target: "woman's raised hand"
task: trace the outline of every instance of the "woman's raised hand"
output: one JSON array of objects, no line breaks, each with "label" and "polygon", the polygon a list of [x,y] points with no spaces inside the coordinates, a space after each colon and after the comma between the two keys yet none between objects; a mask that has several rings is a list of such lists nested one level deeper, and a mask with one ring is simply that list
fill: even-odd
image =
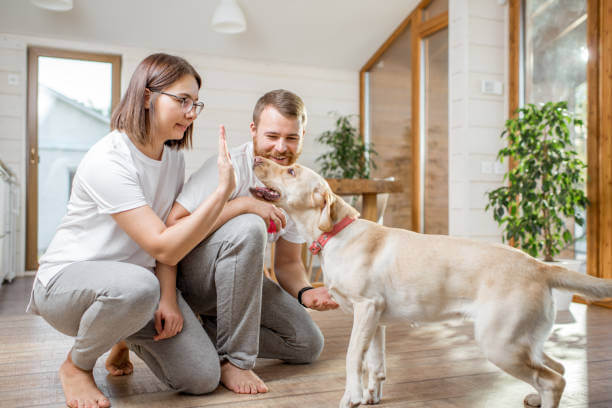
[{"label": "woman's raised hand", "polygon": [[234,170],[229,152],[227,146],[225,129],[224,125],[220,125],[219,132],[219,143],[218,162],[219,182],[219,186],[228,196],[235,190],[236,184]]}]

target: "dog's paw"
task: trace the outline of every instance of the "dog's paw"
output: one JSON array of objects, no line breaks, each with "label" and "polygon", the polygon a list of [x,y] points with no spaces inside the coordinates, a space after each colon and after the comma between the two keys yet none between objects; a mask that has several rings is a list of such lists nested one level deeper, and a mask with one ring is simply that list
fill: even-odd
[{"label": "dog's paw", "polygon": [[362,402],[363,404],[372,405],[377,404],[380,402],[381,398],[381,393],[378,388],[367,388],[363,390],[363,397]]},{"label": "dog's paw", "polygon": [[361,399],[359,399],[351,398],[351,394],[349,392],[345,392],[339,406],[339,408],[352,408],[357,407],[362,404],[361,403]]},{"label": "dog's paw", "polygon": [[530,407],[540,407],[541,405],[541,398],[539,394],[530,394],[525,397],[524,402],[525,406]]}]

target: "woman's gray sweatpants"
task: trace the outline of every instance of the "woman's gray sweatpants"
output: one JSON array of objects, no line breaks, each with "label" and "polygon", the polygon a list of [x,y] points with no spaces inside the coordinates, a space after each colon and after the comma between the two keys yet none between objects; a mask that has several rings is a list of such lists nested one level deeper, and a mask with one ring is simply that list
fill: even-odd
[{"label": "woman's gray sweatpants", "polygon": [[280,359],[290,363],[308,363],[317,359],[323,348],[323,336],[305,308],[273,281],[263,277],[263,264],[267,235],[265,224],[258,215],[246,214],[231,219],[191,251],[179,264],[177,286],[192,309],[201,316],[206,330],[215,342],[220,359],[229,361],[240,368],[249,369],[254,366],[257,357]]},{"label": "woman's gray sweatpants", "polygon": [[83,370],[91,370],[100,356],[121,340],[126,340],[130,346],[145,362],[157,377],[174,390],[195,394],[211,393],[219,385],[220,371],[219,360],[214,346],[198,320],[177,290],[178,304],[184,319],[183,329],[177,336],[155,342],[152,337],[156,334],[153,315],[157,309],[160,296],[159,282],[152,272],[142,267],[127,263],[108,261],[89,261],[71,264],[65,268],[44,287],[37,279],[34,284],[32,310],[41,316],[58,331],[76,338],[71,353],[72,361]]}]

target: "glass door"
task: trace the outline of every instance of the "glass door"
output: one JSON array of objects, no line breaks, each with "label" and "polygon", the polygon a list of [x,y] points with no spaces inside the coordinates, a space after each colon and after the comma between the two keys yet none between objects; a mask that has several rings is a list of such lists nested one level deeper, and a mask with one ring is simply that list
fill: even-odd
[{"label": "glass door", "polygon": [[365,74],[366,104],[364,134],[366,142],[371,142],[378,155],[374,157],[378,167],[373,172],[373,176],[379,178],[394,177],[402,183],[403,192],[389,195],[385,216],[385,224],[390,226],[411,229],[413,177],[412,142],[413,135],[412,126],[412,81],[411,30],[408,26],[384,52],[370,70]]},{"label": "glass door", "polygon": [[80,161],[89,148],[109,131],[112,108],[119,99],[119,56],[85,54],[54,50],[30,49],[29,67],[30,73],[28,112],[29,142],[28,189],[28,228],[26,269],[36,269],[39,257],[44,253],[65,213],[71,191],[72,179]]},{"label": "glass door", "polygon": [[422,43],[421,110],[421,127],[420,132],[421,144],[421,186],[423,186],[421,220],[422,232],[429,234],[448,234],[448,196],[449,192],[448,175],[448,29],[444,28],[423,39]]},{"label": "glass door", "polygon": [[[587,103],[587,64],[589,56],[587,46],[587,0],[525,0],[523,9],[524,13],[524,53],[525,69],[524,102],[537,104],[547,102],[567,101],[569,111],[578,115],[586,125],[588,108]],[[574,235],[574,242],[566,247],[559,257],[586,260],[586,230],[568,219],[567,224],[573,225]],[[574,144],[581,160],[587,163],[587,131],[586,127],[571,129]],[[586,219],[586,214],[580,215]],[[586,191],[586,184],[582,187]]]},{"label": "glass door", "polygon": [[371,142],[378,154],[375,158],[378,168],[373,173],[375,177],[394,177],[402,184],[403,192],[391,194],[385,215],[385,225],[422,232],[448,234],[448,0],[422,0],[363,67],[360,72],[360,96],[361,128],[366,142]]}]

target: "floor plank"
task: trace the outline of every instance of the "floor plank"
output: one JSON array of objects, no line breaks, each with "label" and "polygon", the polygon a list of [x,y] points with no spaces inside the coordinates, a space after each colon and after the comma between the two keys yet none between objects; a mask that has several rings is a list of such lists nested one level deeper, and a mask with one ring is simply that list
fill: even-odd
[{"label": "floor plank", "polygon": [[[462,320],[416,326],[396,325],[387,328],[387,353],[388,379],[385,385],[381,407],[436,408],[521,407],[524,396],[532,391],[531,387],[502,372],[484,358],[474,342],[471,323]],[[172,392],[154,377],[142,361],[134,357],[135,373],[129,377],[115,378],[107,376],[101,358],[94,370],[94,376],[102,391],[110,397],[114,407],[170,407],[185,408],[208,407],[255,408],[308,406],[313,407],[337,407],[345,386],[344,361],[352,319],[338,311],[323,313],[313,311],[313,317],[325,335],[327,347],[315,364],[294,366],[274,360],[258,360],[256,371],[270,387],[270,393],[253,396],[236,395],[220,386],[214,393],[204,396],[186,396]],[[55,331],[39,317],[23,313],[33,278],[21,278],[0,287],[0,407],[63,407],[63,395],[57,371],[71,345],[71,339]],[[550,338],[545,347],[547,352],[565,365],[567,384],[561,406],[571,408],[612,407],[612,310],[573,303],[570,312],[560,313]]]}]

